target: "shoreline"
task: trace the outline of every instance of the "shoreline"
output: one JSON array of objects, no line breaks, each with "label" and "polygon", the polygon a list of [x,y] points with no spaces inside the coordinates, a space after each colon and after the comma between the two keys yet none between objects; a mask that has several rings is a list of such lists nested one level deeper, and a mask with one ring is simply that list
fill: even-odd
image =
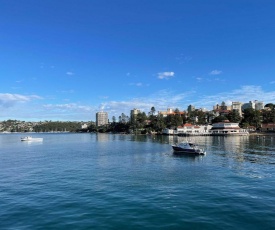
[{"label": "shoreline", "polygon": [[275,136],[275,132],[253,132],[248,134],[251,136]]}]

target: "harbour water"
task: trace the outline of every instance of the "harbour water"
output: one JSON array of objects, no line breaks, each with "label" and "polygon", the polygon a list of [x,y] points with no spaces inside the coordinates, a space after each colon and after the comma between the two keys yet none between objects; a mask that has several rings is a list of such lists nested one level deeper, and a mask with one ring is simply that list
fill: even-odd
[{"label": "harbour water", "polygon": [[207,154],[203,156],[177,156],[173,155],[170,144],[184,140],[184,137],[119,135],[105,134],[33,134],[32,137],[43,137],[43,142],[20,142],[21,134],[0,134],[0,229],[20,230],[53,229],[76,229],[80,230],[89,229],[275,229],[275,136],[258,137],[254,136],[230,137],[193,137],[196,143],[205,146]]}]

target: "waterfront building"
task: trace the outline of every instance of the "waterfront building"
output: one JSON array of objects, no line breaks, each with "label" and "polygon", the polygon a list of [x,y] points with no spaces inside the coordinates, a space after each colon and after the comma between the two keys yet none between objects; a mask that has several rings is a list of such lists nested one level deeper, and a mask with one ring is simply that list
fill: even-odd
[{"label": "waterfront building", "polygon": [[238,123],[228,122],[230,121],[223,121],[225,122],[220,122],[212,124],[212,127],[210,131],[211,135],[247,135],[249,134],[247,130],[246,129],[242,129],[240,128]]},{"label": "waterfront building", "polygon": [[210,135],[210,131],[212,127],[211,125],[193,125],[188,123],[181,126],[179,126],[175,129],[167,129],[169,128],[163,129],[163,130],[162,134],[167,135],[176,135],[180,136],[191,135]]},{"label": "waterfront building", "polygon": [[106,112],[100,111],[102,112],[97,112],[96,115],[96,125],[99,126],[105,125],[108,124],[108,113]]},{"label": "waterfront building", "polygon": [[194,125],[187,123],[185,124],[177,127],[177,135],[205,135],[209,134],[209,132],[212,127],[212,125]]},{"label": "waterfront building", "polygon": [[163,128],[162,134],[167,135],[176,135],[177,133],[177,131],[173,129],[171,129],[165,128],[164,130]]},{"label": "waterfront building", "polygon": [[275,132],[275,123],[269,123],[267,124],[262,124],[261,127],[261,131],[268,132]]}]

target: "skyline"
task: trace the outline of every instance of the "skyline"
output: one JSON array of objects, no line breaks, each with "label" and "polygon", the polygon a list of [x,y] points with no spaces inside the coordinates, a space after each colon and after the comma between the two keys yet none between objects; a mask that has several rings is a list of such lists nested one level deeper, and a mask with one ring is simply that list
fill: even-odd
[{"label": "skyline", "polygon": [[158,112],[171,108],[185,110],[191,104],[198,108],[212,109],[214,105],[223,101],[229,104],[233,101],[246,102],[256,100],[266,103],[275,103],[275,79],[274,75],[275,47],[272,42],[275,41],[274,18],[275,3],[267,0],[264,5],[261,1],[230,0],[226,1],[210,0],[206,2],[202,0],[195,1],[187,0],[136,1],[108,0],[103,1],[73,0],[48,1],[22,0],[14,2],[7,0],[0,0],[0,26],[1,30],[0,43],[0,73],[1,77],[0,92],[0,121],[10,119],[30,121],[46,120],[75,121],[86,121],[95,120],[95,113],[101,110],[108,112],[109,117],[118,116],[122,113],[129,114],[131,109],[136,108],[148,113],[153,105]]}]

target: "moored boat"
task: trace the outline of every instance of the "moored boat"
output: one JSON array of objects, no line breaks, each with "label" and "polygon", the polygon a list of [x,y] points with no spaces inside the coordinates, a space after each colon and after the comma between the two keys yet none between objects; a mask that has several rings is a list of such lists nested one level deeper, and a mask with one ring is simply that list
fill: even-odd
[{"label": "moored boat", "polygon": [[43,141],[43,138],[34,138],[31,136],[24,136],[26,137],[22,137],[21,140],[22,141]]},{"label": "moored boat", "polygon": [[172,146],[174,153],[179,154],[184,154],[201,155],[205,155],[206,153],[204,149],[197,147],[199,146],[192,142],[181,142],[181,143],[173,145]]}]

